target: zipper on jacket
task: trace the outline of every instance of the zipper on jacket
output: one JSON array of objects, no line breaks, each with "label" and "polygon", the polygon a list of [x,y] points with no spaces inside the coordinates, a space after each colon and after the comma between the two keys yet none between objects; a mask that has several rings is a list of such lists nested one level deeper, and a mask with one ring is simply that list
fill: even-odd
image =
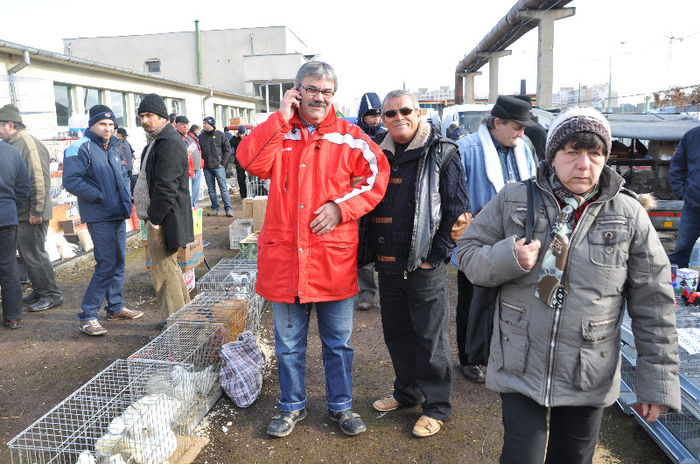
[{"label": "zipper on jacket", "polygon": [[406,280],[407,280],[407,273],[408,273],[405,269],[403,272],[403,279]]}]

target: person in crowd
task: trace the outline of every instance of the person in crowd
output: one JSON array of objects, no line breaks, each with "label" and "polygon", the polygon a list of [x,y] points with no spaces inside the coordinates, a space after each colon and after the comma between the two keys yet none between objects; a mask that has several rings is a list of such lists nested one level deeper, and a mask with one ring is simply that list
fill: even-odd
[{"label": "person in crowd", "polygon": [[235,155],[238,147],[243,138],[246,136],[246,129],[244,125],[239,125],[236,134],[232,138],[230,142],[232,152],[232,156],[235,167],[237,181],[241,198],[242,199],[247,198],[246,172],[241,166]]},{"label": "person in crowd", "polygon": [[[530,117],[533,122],[533,125],[524,127],[524,136],[529,139],[532,145],[533,153],[535,160],[539,162],[544,158],[545,146],[547,134],[546,130],[539,122],[538,117],[531,113]],[[514,96],[532,105],[532,100],[530,96],[523,94],[518,95]]]},{"label": "person in crowd", "polygon": [[[151,137],[151,141],[144,149],[141,159],[141,169],[134,192],[134,198],[138,217],[146,221],[148,247],[151,258],[151,269],[153,285],[165,316],[172,315],[191,300],[177,261],[177,252],[179,247],[184,247],[193,241],[193,222],[189,192],[189,185],[187,148],[183,145],[182,136],[169,124],[167,110],[162,98],[156,94],[149,94],[142,99],[138,111],[144,129]],[[188,122],[180,120],[177,125],[186,129]],[[187,146],[192,147],[193,141]]]},{"label": "person in crowd", "polygon": [[130,184],[125,167],[122,163],[118,139],[113,136],[116,119],[110,108],[103,105],[96,105],[89,109],[89,128],[82,137],[64,151],[63,187],[77,197],[81,220],[86,223],[94,246],[93,253],[96,262],[94,272],[81,303],[79,330],[91,336],[104,335],[106,331],[96,318],[104,300],[108,320],[142,318],[143,312],[126,309],[122,293],[125,266],[126,244],[126,228],[125,219],[129,218],[132,208]]},{"label": "person in crowd", "polygon": [[196,208],[197,201],[199,200],[199,194],[201,190],[201,180],[203,176],[202,171],[202,162],[201,151],[199,146],[199,142],[196,136],[190,133],[189,128],[189,120],[185,115],[176,116],[176,124],[177,132],[182,142],[186,149],[187,153],[189,169],[190,189],[192,208]]},{"label": "person in crowd", "polygon": [[119,127],[116,132],[116,137],[120,140],[121,144],[120,148],[121,152],[121,157],[122,163],[125,167],[130,181],[130,189],[133,195],[133,190],[135,183],[133,172],[133,163],[135,159],[134,151],[127,139],[128,134],[125,128]]},{"label": "person in crowd", "polygon": [[[522,140],[524,128],[534,123],[530,119],[531,106],[528,102],[509,96],[499,96],[491,112],[491,116],[482,123],[477,132],[461,138],[457,142],[465,171],[471,205],[471,211],[475,215],[508,183],[526,180],[535,174],[536,163],[532,152]],[[461,270],[458,270],[458,289],[456,313],[456,335],[461,373],[468,379],[476,383],[483,383],[485,379],[485,371],[482,366],[471,362],[467,350],[467,326],[472,301],[483,301],[479,294],[485,290],[473,286]],[[455,254],[451,262],[459,269]]]},{"label": "person in crowd", "polygon": [[177,113],[170,113],[168,116],[169,122],[173,127],[175,130],[176,128],[176,123]]},{"label": "person in crowd", "polygon": [[203,121],[203,130],[199,135],[199,142],[204,164],[204,175],[208,187],[208,191],[211,202],[211,209],[208,214],[212,216],[219,216],[220,210],[216,188],[217,181],[226,214],[229,218],[233,216],[233,212],[231,204],[225,169],[231,154],[231,147],[225,135],[220,131],[216,130],[216,124],[214,118],[210,117],[205,117]]},{"label": "person in crowd", "polygon": [[[0,249],[0,295],[2,299],[3,326],[11,330],[19,329],[21,325],[22,309],[22,293],[16,256],[17,244],[18,209],[29,200],[31,185],[27,167],[20,153],[10,145],[0,140],[0,241],[3,245]],[[7,117],[7,109],[3,108],[3,117]]]},{"label": "person in crowd", "polygon": [[365,431],[366,427],[359,415],[352,410],[353,349],[350,344],[353,322],[353,297],[357,292],[357,265],[358,219],[377,205],[385,193],[388,176],[388,164],[380,149],[356,126],[336,117],[332,101],[337,85],[336,73],[329,64],[311,60],[298,69],[294,87],[285,92],[279,109],[240,142],[236,156],[242,167],[251,174],[271,181],[265,221],[258,240],[258,264],[257,293],[272,302],[276,353],[281,396],[279,402],[280,413],[274,416],[267,426],[267,434],[274,437],[285,437],[308,415],[305,381],[307,336],[311,309],[315,307],[323,353],[326,384],[326,404],[330,420],[337,422],[343,434],[353,436]]},{"label": "person in crowd", "polygon": [[421,404],[422,414],[413,427],[413,434],[419,438],[436,434],[450,417],[451,355],[448,334],[449,303],[446,267],[456,240],[466,228],[471,218],[464,174],[456,145],[439,134],[430,124],[421,120],[421,112],[415,96],[404,90],[395,90],[388,93],[382,103],[382,119],[389,132],[376,138],[391,167],[391,176],[385,197],[370,214],[369,244],[373,252],[378,273],[381,316],[385,342],[392,360],[395,376],[393,394],[373,402],[374,410],[385,412]]},{"label": "person in crowd", "polygon": [[49,222],[52,217],[50,166],[50,155],[44,144],[31,134],[24,125],[18,107],[12,104],[8,104],[0,108],[0,136],[20,153],[29,173],[32,188],[29,200],[17,210],[18,218],[17,232],[19,253],[27,269],[32,288],[31,293],[23,298],[23,303],[32,303],[26,310],[32,312],[43,311],[62,304],[63,300],[62,293],[56,281],[52,264],[45,249],[45,245]]},{"label": "person in crowd", "polygon": [[679,230],[674,251],[669,256],[670,262],[684,268],[688,267],[691,253],[694,246],[700,235],[700,127],[689,130],[683,135],[671,160],[670,169],[670,180],[672,190],[675,196],[683,201]]},{"label": "person in crowd", "polygon": [[625,306],[631,318],[637,355],[635,392],[645,421],[653,423],[662,412],[680,409],[679,359],[669,261],[647,214],[636,195],[623,187],[623,179],[605,163],[611,148],[610,127],[605,117],[593,108],[574,108],[559,115],[551,124],[546,144],[545,161],[540,163],[533,183],[543,209],[536,213],[533,241],[526,243],[523,236],[528,205],[527,182],[508,183],[482,210],[458,242],[459,267],[475,285],[499,287],[486,386],[501,395],[504,439],[500,463],[592,463],[604,408],[615,402],[619,395],[621,326]]},{"label": "person in crowd", "polygon": [[[388,132],[381,120],[381,101],[378,95],[373,92],[367,92],[361,98],[360,105],[358,113],[357,124],[367,135],[373,139],[380,134]],[[377,290],[377,286],[375,276],[374,264],[370,262],[358,268],[358,285],[359,289],[358,298],[357,309],[362,310],[367,310],[371,309],[374,303]]]},{"label": "person in crowd", "polygon": [[231,143],[231,139],[233,138],[233,134],[230,131],[229,127],[225,126],[224,129],[224,133],[226,137],[228,142]]},{"label": "person in crowd", "polygon": [[191,125],[189,130],[190,134],[191,134],[198,139],[199,139],[199,135],[201,130],[200,126],[199,126],[195,124]]}]

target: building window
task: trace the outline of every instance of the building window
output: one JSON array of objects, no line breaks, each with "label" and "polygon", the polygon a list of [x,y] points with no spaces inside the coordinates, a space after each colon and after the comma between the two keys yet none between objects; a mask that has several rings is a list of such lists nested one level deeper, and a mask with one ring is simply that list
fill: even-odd
[{"label": "building window", "polygon": [[137,127],[141,127],[141,120],[138,114],[138,109],[142,100],[145,96],[144,94],[136,94],[135,92],[134,97],[134,107],[136,110],[136,125]]},{"label": "building window", "polygon": [[72,85],[54,83],[54,90],[56,114],[58,126],[68,126],[68,122],[72,112],[72,101],[71,97],[72,91]]},{"label": "building window", "polygon": [[160,73],[161,71],[161,61],[156,58],[152,58],[145,61],[145,63],[146,71],[150,73]]},{"label": "building window", "polygon": [[120,128],[126,126],[125,107],[125,97],[124,93],[116,91],[111,91],[110,102],[111,108],[115,115],[117,124]]},{"label": "building window", "polygon": [[84,90],[84,102],[85,112],[88,113],[90,109],[94,106],[102,103],[102,90],[93,88],[89,88],[85,87]]},{"label": "building window", "polygon": [[184,113],[184,104],[183,100],[171,99],[171,113],[174,113],[178,115],[183,115]]}]

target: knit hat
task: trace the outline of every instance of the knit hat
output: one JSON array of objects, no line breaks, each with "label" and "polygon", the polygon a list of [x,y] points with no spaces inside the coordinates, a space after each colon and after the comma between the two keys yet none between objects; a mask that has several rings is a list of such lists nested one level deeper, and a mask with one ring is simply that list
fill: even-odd
[{"label": "knit hat", "polygon": [[215,127],[216,126],[215,121],[216,120],[212,117],[208,116],[209,117],[206,117],[202,120],[213,127]]},{"label": "knit hat", "polygon": [[246,129],[244,125],[239,125],[237,131],[239,135],[242,135],[246,133]]},{"label": "knit hat", "polygon": [[187,117],[183,115],[182,115],[175,117],[175,122],[178,123],[189,123],[189,121]]},{"label": "knit hat", "polygon": [[22,119],[18,107],[12,104],[5,104],[0,110],[0,121],[9,121],[22,123]]},{"label": "knit hat", "polygon": [[598,111],[590,107],[573,107],[562,113],[553,120],[550,126],[546,142],[545,157],[548,161],[552,161],[558,148],[564,139],[573,133],[578,132],[590,132],[596,134],[603,140],[608,156],[611,150],[611,133],[610,126],[606,118]]},{"label": "knit hat", "polygon": [[165,104],[163,100],[159,95],[153,93],[145,96],[140,102],[138,110],[138,114],[147,113],[151,113],[166,119],[169,119],[169,114]]},{"label": "knit hat", "polygon": [[106,119],[110,120],[116,124],[116,118],[114,114],[110,108],[104,105],[95,105],[89,109],[89,116],[88,127],[90,127],[94,124],[98,122]]}]

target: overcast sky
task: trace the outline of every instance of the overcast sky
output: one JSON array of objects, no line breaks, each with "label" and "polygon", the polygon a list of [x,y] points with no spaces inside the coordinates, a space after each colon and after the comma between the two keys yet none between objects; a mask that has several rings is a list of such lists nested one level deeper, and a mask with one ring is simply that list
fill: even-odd
[{"label": "overcast sky", "polygon": [[[338,102],[350,105],[365,91],[375,91],[381,95],[404,84],[409,91],[424,87],[454,86],[454,71],[458,63],[508,11],[516,0],[460,0],[406,1],[299,2],[268,0],[253,2],[193,1],[147,2],[128,0],[102,3],[71,0],[24,0],[3,6],[0,39],[63,53],[62,38],[141,34],[194,29],[194,19],[199,19],[201,30],[265,26],[288,26],[307,44],[309,53],[315,53],[335,67],[339,78]],[[602,84],[608,81],[612,65],[613,88],[622,96],[647,93],[677,85],[686,86],[700,83],[700,0],[574,0],[567,6],[576,8],[576,15],[555,22],[554,87]],[[518,93],[521,79],[527,79],[527,92],[536,92],[537,29],[533,29],[511,47],[512,55],[500,60],[499,93]],[[488,65],[475,82],[477,96],[486,96],[488,92]]]}]

